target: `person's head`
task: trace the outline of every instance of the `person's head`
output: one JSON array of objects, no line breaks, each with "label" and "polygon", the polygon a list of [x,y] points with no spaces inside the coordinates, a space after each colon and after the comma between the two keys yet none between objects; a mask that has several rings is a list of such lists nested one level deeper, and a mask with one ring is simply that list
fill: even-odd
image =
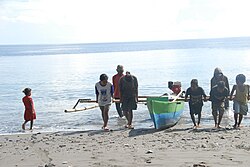
[{"label": "person's head", "polygon": [[101,74],[100,77],[100,82],[104,85],[106,85],[108,80],[108,76],[105,74]]},{"label": "person's head", "polygon": [[241,74],[238,74],[236,77],[236,84],[239,85],[243,85],[245,83],[246,79],[245,75]]},{"label": "person's head", "polygon": [[30,88],[26,88],[22,91],[26,96],[30,96],[31,94],[31,89]]},{"label": "person's head", "polygon": [[214,77],[218,79],[223,77],[223,74],[221,69],[217,67],[216,69],[215,67],[214,73]]},{"label": "person's head", "polygon": [[132,80],[132,76],[130,72],[128,71],[126,71],[125,80],[127,81],[131,81]]},{"label": "person's head", "polygon": [[120,74],[121,74],[125,71],[124,70],[122,65],[117,65],[117,67],[116,71]]},{"label": "person's head", "polygon": [[225,82],[223,81],[219,81],[217,84],[217,89],[219,92],[223,92],[225,88]]},{"label": "person's head", "polygon": [[196,79],[192,79],[191,82],[191,87],[192,89],[196,89],[198,86],[198,80]]}]

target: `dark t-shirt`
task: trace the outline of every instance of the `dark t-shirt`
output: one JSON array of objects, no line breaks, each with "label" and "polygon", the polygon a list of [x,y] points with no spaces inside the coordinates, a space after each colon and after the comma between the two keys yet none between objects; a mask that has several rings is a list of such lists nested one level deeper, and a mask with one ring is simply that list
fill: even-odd
[{"label": "dark t-shirt", "polygon": [[119,84],[120,92],[122,97],[125,98],[133,97],[137,96],[138,88],[138,82],[136,77],[132,75],[126,75],[120,79]]},{"label": "dark t-shirt", "polygon": [[206,97],[206,95],[203,89],[204,88],[198,87],[198,88],[194,90],[194,88],[192,91],[191,87],[189,87],[186,92],[185,97],[186,99],[189,95],[190,96],[189,105],[203,105],[202,96]]},{"label": "dark t-shirt", "polygon": [[225,100],[229,93],[228,89],[225,87],[223,91],[224,92],[219,92],[217,89],[218,86],[216,86],[218,85],[214,86],[210,92],[210,100],[215,103],[220,103],[225,102]]}]

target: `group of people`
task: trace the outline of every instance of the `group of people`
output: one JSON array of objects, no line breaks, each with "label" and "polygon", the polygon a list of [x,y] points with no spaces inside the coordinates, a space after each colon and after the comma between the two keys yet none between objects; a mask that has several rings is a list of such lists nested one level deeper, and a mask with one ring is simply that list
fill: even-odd
[{"label": "group of people", "polygon": [[[189,102],[190,115],[195,128],[200,127],[201,114],[203,105],[203,101],[211,100],[212,106],[212,114],[214,119],[215,127],[220,128],[221,121],[225,110],[229,108],[229,100],[233,100],[234,119],[235,123],[233,126],[235,128],[239,128],[244,115],[246,115],[248,111],[248,107],[247,103],[249,99],[250,101],[249,85],[245,84],[246,78],[244,74],[238,74],[236,77],[236,83],[233,87],[230,94],[228,78],[222,73],[221,69],[217,68],[214,71],[214,75],[211,81],[211,87],[210,96],[208,99],[203,88],[198,85],[198,79],[191,79],[191,86],[186,90],[185,97],[185,101]],[[103,123],[102,130],[109,131],[108,125],[109,115],[108,113],[112,102],[112,98],[116,99],[115,103],[116,107],[119,117],[125,116],[127,120],[127,125],[126,123],[125,128],[132,129],[134,128],[132,124],[133,116],[133,110],[137,110],[138,94],[138,82],[136,77],[132,75],[127,71],[125,75],[123,74],[124,70],[123,65],[118,65],[116,71],[118,72],[112,78],[112,84],[108,81],[108,77],[105,73],[100,75],[100,80],[95,85],[96,102],[97,102],[100,108],[102,115]],[[22,129],[26,129],[25,128],[26,123],[30,121],[30,129],[32,129],[33,124],[33,120],[36,119],[36,114],[33,101],[31,97],[31,88],[25,88],[22,92],[26,95],[22,99],[25,107],[24,118],[24,122],[22,125]],[[195,115],[198,115],[198,119],[197,124],[195,120]]]},{"label": "group of people", "polygon": [[[118,65],[116,71],[117,69],[117,74],[113,76],[112,81],[113,81],[113,85],[108,81],[108,77],[105,73],[100,75],[100,81],[95,84],[96,100],[99,106],[102,113],[103,124],[102,129],[108,131],[109,129],[107,125],[109,117],[108,113],[112,102],[112,98],[119,100],[115,103],[116,107],[119,117],[125,116],[127,120],[127,124],[125,127],[130,129],[134,128],[132,124],[133,114],[133,110],[137,110],[138,92],[138,82],[136,77],[132,75],[127,71],[125,75],[123,74],[124,70],[122,65]],[[31,88],[26,88],[22,91],[25,95],[22,100],[24,104],[25,108],[24,115],[24,122],[22,125],[22,129],[25,130],[26,123],[30,122],[30,131],[33,126],[33,122],[36,118],[36,114],[34,104],[31,95]]]},{"label": "group of people", "polygon": [[[210,100],[212,104],[212,113],[216,129],[217,128],[221,128],[220,124],[225,110],[229,108],[229,100],[233,100],[234,120],[235,122],[233,126],[235,128],[239,128],[244,115],[246,115],[248,111],[248,107],[247,103],[249,99],[250,101],[249,85],[245,84],[246,78],[244,74],[238,74],[236,77],[236,83],[233,87],[230,94],[228,78],[222,73],[221,69],[217,68],[214,71],[214,75],[210,83],[211,85],[210,96],[208,99],[202,87],[198,87],[198,79],[191,79],[191,86],[187,90],[185,96],[185,101],[189,102],[190,115],[195,128],[200,127],[201,113],[203,104],[203,100],[204,101]],[[198,115],[198,119],[197,124],[195,120],[195,115]],[[188,99],[189,96],[189,101]]]},{"label": "group of people", "polygon": [[95,84],[95,86],[96,100],[99,105],[100,109],[102,113],[103,124],[102,129],[106,130],[104,131],[109,131],[108,125],[107,127],[109,117],[108,113],[112,102],[112,98],[119,100],[115,102],[118,114],[120,118],[121,117],[125,116],[127,120],[127,124],[126,124],[125,128],[132,129],[134,128],[132,124],[133,114],[133,110],[137,110],[138,92],[138,83],[137,78],[133,75],[132,75],[127,71],[125,75],[123,74],[124,70],[122,65],[118,65],[116,70],[117,74],[112,77],[113,86],[109,81],[108,83],[108,76],[105,74],[101,74],[100,77],[100,81]]}]

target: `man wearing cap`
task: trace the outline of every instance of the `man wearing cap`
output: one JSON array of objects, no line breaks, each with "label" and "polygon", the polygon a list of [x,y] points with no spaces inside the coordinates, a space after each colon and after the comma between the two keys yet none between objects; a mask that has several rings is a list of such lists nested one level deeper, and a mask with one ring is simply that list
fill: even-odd
[{"label": "man wearing cap", "polygon": [[[117,74],[112,77],[112,80],[114,88],[114,98],[116,99],[120,99],[119,81],[121,77],[122,78],[124,76],[123,72],[124,72],[123,66],[122,65],[118,65],[116,70],[117,72]],[[119,103],[115,103],[117,112],[119,116],[119,117],[123,117],[122,109],[121,108],[121,104]]]}]

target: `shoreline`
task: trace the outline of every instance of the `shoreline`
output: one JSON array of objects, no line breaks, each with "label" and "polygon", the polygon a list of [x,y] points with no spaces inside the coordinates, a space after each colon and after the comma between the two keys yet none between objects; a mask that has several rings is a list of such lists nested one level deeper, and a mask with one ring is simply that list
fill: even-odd
[{"label": "shoreline", "polygon": [[203,126],[195,130],[186,126],[181,125],[177,125],[169,129],[158,131],[152,128],[142,129],[144,128],[130,130],[121,128],[108,132],[102,130],[57,132],[49,133],[36,133],[8,135],[0,135],[0,162],[2,166],[15,166],[22,167],[33,166],[41,167],[48,166],[46,167],[58,166],[62,167],[101,166],[176,166],[187,167],[200,166],[204,167],[213,166],[248,166],[250,162],[250,142],[249,138],[250,126],[245,126],[240,129],[234,129],[231,127],[216,129],[210,126]]}]

